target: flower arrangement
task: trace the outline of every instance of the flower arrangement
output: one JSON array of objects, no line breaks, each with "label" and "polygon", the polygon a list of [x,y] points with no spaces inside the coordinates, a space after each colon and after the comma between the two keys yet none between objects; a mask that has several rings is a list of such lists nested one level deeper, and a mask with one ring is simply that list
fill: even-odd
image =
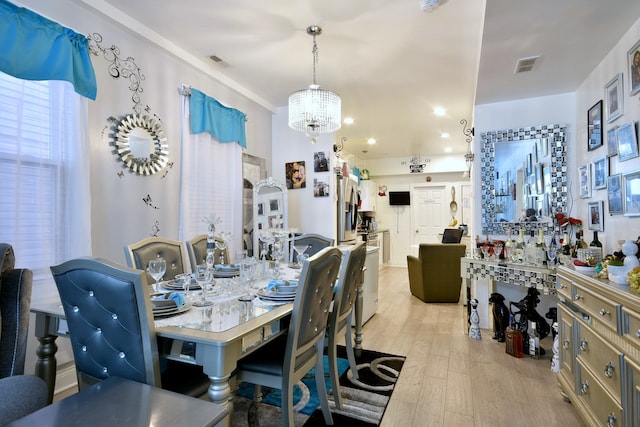
[{"label": "flower arrangement", "polygon": [[564,213],[556,213],[555,218],[560,228],[570,227],[572,228],[581,229],[582,225],[582,220],[575,218],[566,216]]}]

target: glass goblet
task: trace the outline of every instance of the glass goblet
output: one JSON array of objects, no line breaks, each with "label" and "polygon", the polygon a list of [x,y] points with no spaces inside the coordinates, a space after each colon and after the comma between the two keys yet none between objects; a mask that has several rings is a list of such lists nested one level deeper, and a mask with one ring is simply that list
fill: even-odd
[{"label": "glass goblet", "polygon": [[557,254],[557,246],[552,245],[547,248],[548,267],[550,268],[554,268],[555,266]]},{"label": "glass goblet", "polygon": [[154,292],[158,292],[159,288],[159,280],[163,277],[166,272],[166,260],[162,258],[157,258],[150,261],[147,269],[150,275],[155,279],[155,283],[153,285]]},{"label": "glass goblet", "polygon": [[301,268],[305,258],[304,255],[309,246],[307,245],[294,245],[294,249],[297,255],[297,266]]},{"label": "glass goblet", "polygon": [[192,304],[197,307],[204,307],[209,306],[213,304],[212,302],[206,299],[206,291],[208,283],[212,280],[212,271],[205,265],[198,265],[195,274],[197,283],[200,288],[200,299],[195,300]]}]

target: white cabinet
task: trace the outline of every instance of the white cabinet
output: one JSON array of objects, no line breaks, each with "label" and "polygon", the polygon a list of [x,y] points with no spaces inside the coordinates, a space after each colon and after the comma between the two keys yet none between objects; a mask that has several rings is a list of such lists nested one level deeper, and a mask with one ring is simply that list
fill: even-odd
[{"label": "white cabinet", "polygon": [[[374,315],[377,310],[378,300],[378,280],[379,256],[380,248],[374,247],[367,247],[367,256],[365,262],[365,266],[362,290],[362,326]],[[351,323],[354,327],[356,320],[354,315]]]},{"label": "white cabinet", "polygon": [[361,202],[359,211],[367,211],[374,212],[376,211],[377,195],[378,188],[375,182],[370,180],[362,180],[359,185]]}]

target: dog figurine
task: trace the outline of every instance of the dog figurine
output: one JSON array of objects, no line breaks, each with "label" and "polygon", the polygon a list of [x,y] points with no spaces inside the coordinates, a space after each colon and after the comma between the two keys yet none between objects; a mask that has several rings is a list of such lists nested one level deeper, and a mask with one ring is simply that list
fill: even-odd
[{"label": "dog figurine", "polygon": [[[551,331],[550,325],[546,321],[535,309],[538,303],[540,292],[534,287],[529,287],[527,294],[523,299],[516,303],[510,300],[510,312],[517,321],[517,329],[522,333],[523,339],[523,351],[528,354],[528,341],[529,337],[528,333],[529,325],[529,321],[536,322],[536,329],[541,339],[545,338]],[[544,348],[540,348],[541,355],[545,354]],[[514,311],[513,307],[517,307],[518,311]]]},{"label": "dog figurine", "polygon": [[481,339],[481,331],[479,327],[479,316],[477,311],[478,301],[477,299],[473,299],[469,301],[471,308],[470,319],[469,338],[479,340]]},{"label": "dog figurine", "polygon": [[505,332],[508,325],[510,312],[504,302],[506,297],[499,293],[492,293],[488,302],[493,304],[492,312],[494,325],[494,336],[491,338],[500,342],[505,342]]}]

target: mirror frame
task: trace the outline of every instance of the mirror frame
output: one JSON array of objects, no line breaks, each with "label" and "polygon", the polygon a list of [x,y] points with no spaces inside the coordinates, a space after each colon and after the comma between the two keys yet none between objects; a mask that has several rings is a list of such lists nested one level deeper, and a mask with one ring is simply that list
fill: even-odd
[{"label": "mirror frame", "polygon": [[280,190],[282,194],[282,205],[281,209],[282,213],[282,229],[288,229],[288,191],[285,184],[276,180],[272,177],[267,178],[259,181],[254,185],[253,202],[253,238],[254,256],[259,253],[258,247],[259,243],[258,238],[259,231],[258,226],[258,197],[261,189],[268,187],[274,187]]},{"label": "mirror frame", "polygon": [[566,145],[566,124],[555,124],[542,126],[485,132],[481,134],[481,177],[482,191],[481,195],[482,217],[482,233],[486,235],[493,234],[507,235],[509,231],[522,227],[528,232],[543,227],[545,234],[555,231],[555,222],[513,222],[497,221],[496,202],[496,193],[495,142],[517,142],[547,138],[550,144],[551,174],[551,209],[552,215],[559,212],[566,213],[568,204],[568,189]]},{"label": "mirror frame", "polygon": [[[115,147],[115,153],[123,163],[124,167],[139,175],[152,175],[162,170],[168,163],[168,143],[162,125],[159,120],[138,113],[126,115],[117,123],[112,142]],[[149,157],[135,157],[132,152],[130,142],[130,135],[134,129],[141,129],[149,135],[153,145],[153,151],[149,153]]]}]

